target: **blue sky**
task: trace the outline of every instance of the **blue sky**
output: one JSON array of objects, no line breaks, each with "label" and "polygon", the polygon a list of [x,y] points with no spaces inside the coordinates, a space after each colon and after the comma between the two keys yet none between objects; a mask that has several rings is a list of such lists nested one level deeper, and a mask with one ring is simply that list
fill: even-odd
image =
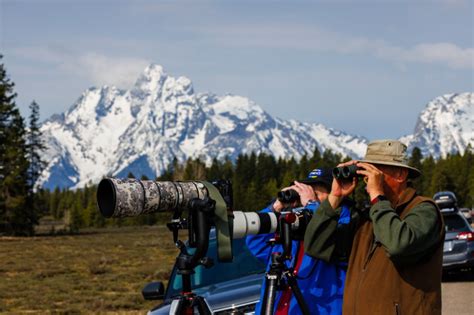
[{"label": "blue sky", "polygon": [[34,99],[40,104],[42,120],[71,106],[84,90],[92,86],[115,85],[121,88],[130,88],[141,71],[150,63],[161,64],[171,76],[188,76],[193,81],[196,92],[230,93],[249,97],[274,116],[322,123],[330,127],[365,136],[370,139],[399,137],[413,132],[418,114],[431,99],[446,93],[474,91],[474,25],[473,0],[385,1],[262,1],[54,1],[0,0],[0,50],[10,78],[16,84],[17,102],[24,115],[28,114],[27,105]]}]

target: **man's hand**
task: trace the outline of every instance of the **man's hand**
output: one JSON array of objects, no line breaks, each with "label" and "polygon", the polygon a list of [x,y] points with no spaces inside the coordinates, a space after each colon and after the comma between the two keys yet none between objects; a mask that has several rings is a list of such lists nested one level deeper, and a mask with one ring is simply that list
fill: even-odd
[{"label": "man's hand", "polygon": [[[335,178],[333,179],[331,191],[328,197],[328,200],[331,205],[333,209],[336,209],[340,204],[343,198],[351,194],[354,190],[357,184],[357,178],[354,177],[352,180],[353,181],[341,180]],[[351,161],[339,164],[337,167],[347,166],[359,163],[356,161]]]},{"label": "man's hand", "polygon": [[278,213],[282,211],[281,210],[285,208],[285,205],[277,199],[273,204],[272,206],[273,210],[273,211]]},{"label": "man's hand", "polygon": [[368,179],[366,190],[370,197],[370,200],[372,200],[378,196],[384,194],[383,184],[384,182],[384,173],[372,164],[366,163],[357,163],[357,166],[363,168],[363,170],[358,170],[357,173],[366,176]]},{"label": "man's hand", "polygon": [[297,191],[300,196],[300,201],[302,206],[306,206],[309,201],[312,200],[316,200],[316,195],[312,187],[313,186],[308,185],[295,181],[295,185],[291,187],[296,191]]}]

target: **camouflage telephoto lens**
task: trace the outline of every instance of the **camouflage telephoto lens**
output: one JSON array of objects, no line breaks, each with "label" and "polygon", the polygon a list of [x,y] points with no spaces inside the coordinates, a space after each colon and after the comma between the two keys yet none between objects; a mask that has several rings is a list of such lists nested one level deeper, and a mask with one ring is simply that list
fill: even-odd
[{"label": "camouflage telephoto lens", "polygon": [[99,184],[97,192],[97,200],[99,208],[103,216],[108,218],[115,217],[129,217],[158,212],[181,210],[186,210],[188,206],[189,201],[195,198],[203,199],[209,194],[203,183],[195,181],[185,181],[181,182],[126,179],[107,178],[102,180]]}]

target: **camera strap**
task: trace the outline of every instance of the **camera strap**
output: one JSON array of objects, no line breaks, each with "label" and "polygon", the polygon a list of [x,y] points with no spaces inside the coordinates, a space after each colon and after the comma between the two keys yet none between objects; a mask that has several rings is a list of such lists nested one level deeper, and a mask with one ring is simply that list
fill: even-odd
[{"label": "camera strap", "polygon": [[233,258],[232,251],[232,244],[231,229],[229,225],[229,220],[227,211],[227,207],[226,203],[218,189],[210,183],[205,181],[200,181],[207,189],[209,193],[209,197],[216,202],[215,207],[215,221],[217,241],[217,252],[219,261],[227,262],[231,262]]}]

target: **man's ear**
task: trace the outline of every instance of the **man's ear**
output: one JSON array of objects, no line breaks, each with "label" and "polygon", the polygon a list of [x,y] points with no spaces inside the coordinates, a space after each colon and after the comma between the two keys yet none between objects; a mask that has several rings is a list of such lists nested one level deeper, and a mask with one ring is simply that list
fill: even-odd
[{"label": "man's ear", "polygon": [[396,179],[399,182],[403,182],[407,180],[408,176],[408,169],[404,168],[400,168],[398,175]]}]

